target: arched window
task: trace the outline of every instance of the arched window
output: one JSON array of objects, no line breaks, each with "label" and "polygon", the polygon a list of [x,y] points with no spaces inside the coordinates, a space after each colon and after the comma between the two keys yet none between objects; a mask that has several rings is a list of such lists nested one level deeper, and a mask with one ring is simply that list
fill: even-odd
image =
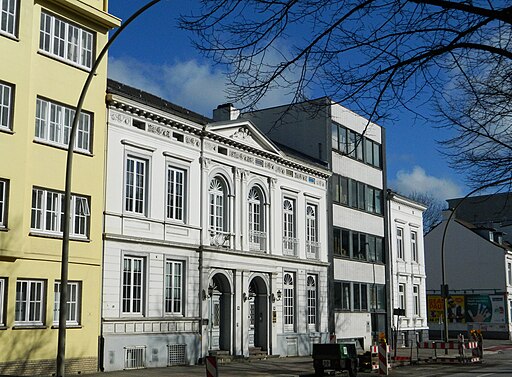
[{"label": "arched window", "polygon": [[316,319],[317,307],[317,291],[316,276],[312,275],[308,275],[307,278],[307,323],[309,326],[314,328],[316,325],[317,317]]},{"label": "arched window", "polygon": [[209,214],[210,220],[209,225],[211,230],[215,232],[223,232],[227,230],[226,208],[227,192],[226,187],[223,181],[220,178],[216,177],[210,181],[209,192],[209,207],[210,209]]},{"label": "arched window", "polygon": [[295,203],[293,199],[285,198],[283,202],[283,253],[287,255],[296,255],[297,247],[297,241],[295,237]]},{"label": "arched window", "polygon": [[310,258],[317,259],[318,257],[319,246],[318,242],[317,211],[317,207],[312,204],[307,204],[306,209],[306,245],[307,257]]},{"label": "arched window", "polygon": [[250,249],[255,250],[264,251],[266,247],[265,219],[263,201],[263,195],[260,189],[256,187],[252,187],[249,192],[248,196],[249,216],[249,235]]},{"label": "arched window", "polygon": [[294,277],[293,273],[285,273],[283,278],[284,302],[283,300],[284,317],[284,325],[285,331],[294,331],[295,316],[294,297]]}]

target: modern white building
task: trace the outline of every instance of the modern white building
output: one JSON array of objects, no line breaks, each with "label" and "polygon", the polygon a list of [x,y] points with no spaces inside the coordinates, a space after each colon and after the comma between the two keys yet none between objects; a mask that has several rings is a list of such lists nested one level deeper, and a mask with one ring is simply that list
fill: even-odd
[{"label": "modern white building", "polygon": [[[432,336],[438,337],[444,329],[444,307],[440,289],[443,280],[442,273],[442,262],[444,258],[445,278],[444,283],[448,285],[448,331],[451,337],[472,329],[482,330],[484,338],[512,339],[512,247],[503,239],[503,231],[492,227],[473,224],[459,218],[457,211],[449,222],[445,237],[444,247],[442,242],[448,218],[453,210],[448,210],[444,213],[445,219],[425,236],[425,250],[427,281],[427,299],[429,314],[429,327]],[[491,198],[487,198],[488,210],[493,207]],[[470,197],[469,203],[479,199]]]},{"label": "modern white building", "polygon": [[[425,260],[423,230],[423,213],[427,208],[423,205],[388,189],[388,198],[387,202],[389,218],[390,261],[389,265],[392,284],[393,332],[393,341],[398,346],[408,346],[418,341],[428,340],[428,332],[427,317]],[[398,309],[403,309],[401,313]]]},{"label": "modern white building", "polygon": [[328,282],[328,210],[327,193],[329,173],[325,166],[288,149],[284,151],[268,140],[249,120],[241,119],[227,107],[216,109],[213,121],[144,92],[110,80],[108,87],[108,133],[104,255],[102,331],[105,370],[195,363],[209,353],[246,357],[253,352],[285,356],[310,354],[312,343],[328,340],[327,286]]},{"label": "modern white building", "polygon": [[332,170],[333,174],[330,180],[329,210],[329,256],[332,263],[330,273],[330,331],[334,333],[338,340],[357,340],[366,350],[381,332],[387,332],[392,318],[387,311],[388,303],[386,290],[387,274],[386,263],[387,245],[386,239],[385,172],[385,134],[384,129],[326,98],[313,101],[261,110],[242,115],[252,121],[272,140],[298,150],[311,157],[325,162]]}]

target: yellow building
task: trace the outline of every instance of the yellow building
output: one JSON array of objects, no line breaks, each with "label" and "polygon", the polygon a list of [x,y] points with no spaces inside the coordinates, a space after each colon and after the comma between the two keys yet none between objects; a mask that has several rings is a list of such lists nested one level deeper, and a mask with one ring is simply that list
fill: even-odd
[{"label": "yellow building", "polygon": [[[106,43],[108,30],[119,25],[120,21],[107,13],[107,0],[2,0],[0,4],[0,300],[0,374],[34,375],[54,373],[58,333],[58,301],[62,236],[61,226],[67,138],[75,107],[83,84],[96,56]],[[68,321],[66,359],[69,373],[97,371],[99,350],[102,248],[103,176],[104,171],[106,59],[100,67],[87,96],[75,145],[70,247]]]}]

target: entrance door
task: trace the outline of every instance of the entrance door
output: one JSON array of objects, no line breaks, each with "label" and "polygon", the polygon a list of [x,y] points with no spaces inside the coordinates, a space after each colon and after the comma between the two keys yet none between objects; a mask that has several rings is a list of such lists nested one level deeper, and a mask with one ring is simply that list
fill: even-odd
[{"label": "entrance door", "polygon": [[248,333],[249,347],[257,347],[264,351],[267,350],[268,315],[268,298],[266,286],[263,280],[259,277],[255,277],[250,283],[249,288],[249,324]]},{"label": "entrance door", "polygon": [[253,284],[251,284],[249,290],[249,334],[248,332],[249,347],[255,347],[255,336],[256,314],[256,295],[253,288]]},{"label": "entrance door", "polygon": [[221,304],[220,300],[221,296],[221,293],[217,291],[214,291],[211,298],[210,297],[211,302],[210,309],[211,313],[210,314],[211,321],[210,330],[211,343],[210,348],[212,350],[220,350],[220,334],[221,318],[220,320],[221,314]]}]

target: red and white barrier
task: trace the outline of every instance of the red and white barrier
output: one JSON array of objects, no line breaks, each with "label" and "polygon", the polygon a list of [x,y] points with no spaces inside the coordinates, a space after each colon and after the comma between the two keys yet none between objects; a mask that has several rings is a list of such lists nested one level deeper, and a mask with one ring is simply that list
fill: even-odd
[{"label": "red and white barrier", "polygon": [[218,377],[217,360],[218,359],[214,356],[206,356],[206,377]]}]

